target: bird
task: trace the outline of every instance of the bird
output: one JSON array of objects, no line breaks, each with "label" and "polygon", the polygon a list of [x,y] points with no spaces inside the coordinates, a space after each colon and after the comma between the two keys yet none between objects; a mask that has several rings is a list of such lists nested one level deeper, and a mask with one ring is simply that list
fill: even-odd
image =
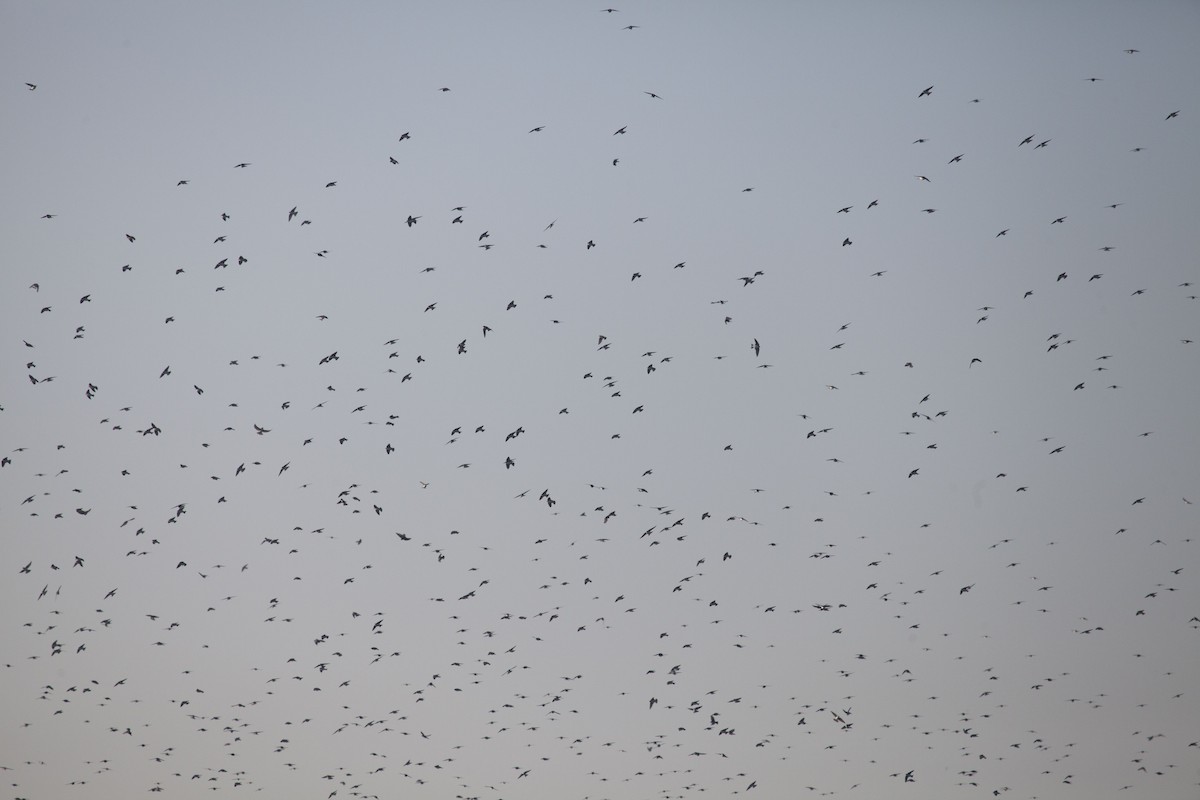
[{"label": "bird", "polygon": [[934,87],[931,85],[923,90],[919,93],[918,98],[927,96],[931,96]]}]

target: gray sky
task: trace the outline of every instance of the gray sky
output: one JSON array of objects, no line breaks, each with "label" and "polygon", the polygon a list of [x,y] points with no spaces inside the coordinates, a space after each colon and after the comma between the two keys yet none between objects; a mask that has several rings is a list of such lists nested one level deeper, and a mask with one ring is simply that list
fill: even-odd
[{"label": "gray sky", "polygon": [[155,790],[172,796],[522,798],[854,797],[1193,798],[1200,783],[1200,512],[1197,228],[1200,9],[1193,3],[648,3],[612,12],[580,3],[124,3],[7,3],[0,12],[1,148],[0,393],[0,605],[0,777],[10,798],[124,798]]}]

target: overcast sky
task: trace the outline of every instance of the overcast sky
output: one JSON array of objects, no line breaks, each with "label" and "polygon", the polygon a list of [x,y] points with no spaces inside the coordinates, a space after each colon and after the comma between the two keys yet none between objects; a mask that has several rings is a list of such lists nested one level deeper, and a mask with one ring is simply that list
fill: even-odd
[{"label": "overcast sky", "polygon": [[7,798],[233,797],[646,800],[706,797],[993,798],[1195,797],[1200,788],[1200,274],[1196,211],[1200,206],[1200,5],[1186,2],[655,2],[606,10],[584,3],[6,3],[0,13],[0,459],[0,775]]}]

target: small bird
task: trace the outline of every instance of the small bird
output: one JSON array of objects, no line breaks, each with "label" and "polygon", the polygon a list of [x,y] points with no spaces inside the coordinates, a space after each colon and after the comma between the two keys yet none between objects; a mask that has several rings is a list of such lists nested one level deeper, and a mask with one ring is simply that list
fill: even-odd
[{"label": "small bird", "polygon": [[931,85],[919,93],[918,98],[927,96],[931,96],[932,92],[933,86]]}]

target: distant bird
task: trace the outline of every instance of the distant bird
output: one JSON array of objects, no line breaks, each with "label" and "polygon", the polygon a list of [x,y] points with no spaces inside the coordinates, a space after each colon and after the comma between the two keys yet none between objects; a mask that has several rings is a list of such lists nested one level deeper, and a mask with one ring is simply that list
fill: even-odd
[{"label": "distant bird", "polygon": [[37,85],[35,84],[26,82],[25,84],[27,87],[29,91],[33,91],[37,89]]},{"label": "distant bird", "polygon": [[920,92],[918,98],[926,96],[931,96],[933,87],[932,85],[925,89]]}]

